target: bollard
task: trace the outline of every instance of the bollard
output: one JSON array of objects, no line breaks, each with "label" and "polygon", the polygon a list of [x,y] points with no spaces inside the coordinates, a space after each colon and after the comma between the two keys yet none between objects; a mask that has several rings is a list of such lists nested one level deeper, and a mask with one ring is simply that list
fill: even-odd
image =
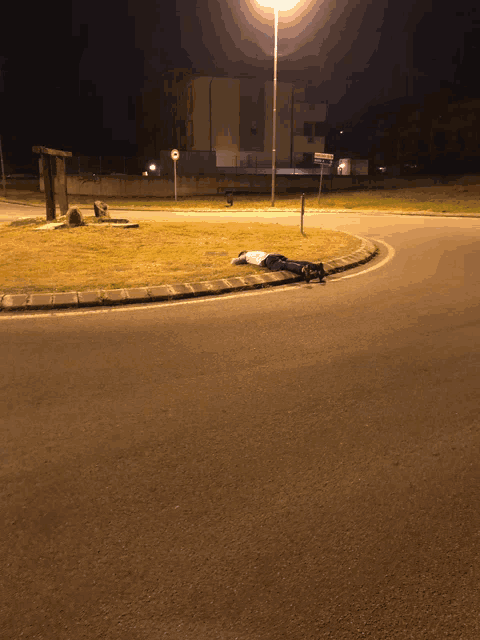
[{"label": "bollard", "polygon": [[300,226],[301,230],[301,234],[303,235],[303,219],[304,215],[305,197],[305,193],[302,193],[301,200],[301,222]]}]

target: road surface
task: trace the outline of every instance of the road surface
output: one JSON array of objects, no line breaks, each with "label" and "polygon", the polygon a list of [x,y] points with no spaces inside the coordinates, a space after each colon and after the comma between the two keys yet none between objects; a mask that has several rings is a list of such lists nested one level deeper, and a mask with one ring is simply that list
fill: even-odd
[{"label": "road surface", "polygon": [[474,640],[479,638],[480,469],[479,465],[480,221],[359,215],[311,217],[310,223],[348,231],[381,241],[381,256],[363,268],[314,283],[161,305],[0,316],[0,359],[3,408],[0,417],[1,508],[0,537],[0,638],[171,640],[439,639]]}]

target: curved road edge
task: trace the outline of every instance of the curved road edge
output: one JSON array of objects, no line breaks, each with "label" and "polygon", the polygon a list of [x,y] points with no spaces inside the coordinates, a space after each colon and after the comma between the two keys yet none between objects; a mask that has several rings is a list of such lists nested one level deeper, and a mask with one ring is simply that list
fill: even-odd
[{"label": "curved road edge", "polygon": [[[167,302],[180,299],[228,293],[298,282],[304,279],[287,271],[280,271],[244,276],[240,276],[195,283],[173,284],[124,289],[96,290],[81,292],[66,292],[58,293],[52,292],[25,294],[0,294],[0,312],[13,312],[91,307],[154,302]],[[373,259],[379,253],[379,249],[372,241],[356,235],[362,242],[361,247],[354,253],[323,263],[327,276],[360,266]]]}]

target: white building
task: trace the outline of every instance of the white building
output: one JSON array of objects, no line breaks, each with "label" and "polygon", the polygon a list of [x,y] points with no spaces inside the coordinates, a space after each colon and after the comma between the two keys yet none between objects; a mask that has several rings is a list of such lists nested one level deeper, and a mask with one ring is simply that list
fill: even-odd
[{"label": "white building", "polygon": [[[185,120],[185,126],[180,128],[185,133],[179,137],[185,151],[215,151],[217,167],[247,167],[254,168],[271,166],[272,148],[273,81],[261,83],[254,78],[228,78],[203,76],[188,78],[179,92],[178,117]],[[276,149],[277,167],[288,167],[313,162],[313,153],[325,151],[327,101],[317,104],[308,103],[305,98],[305,87],[298,87],[291,83],[277,82],[277,132]]]}]

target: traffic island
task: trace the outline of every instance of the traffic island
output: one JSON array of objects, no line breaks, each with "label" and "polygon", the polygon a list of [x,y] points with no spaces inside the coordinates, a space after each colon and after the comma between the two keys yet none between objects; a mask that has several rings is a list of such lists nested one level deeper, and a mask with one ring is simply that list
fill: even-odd
[{"label": "traffic island", "polygon": [[[2,245],[2,256],[0,260],[0,277],[3,295],[0,309],[5,310],[88,307],[161,301],[220,294],[300,281],[302,277],[283,272],[272,272],[255,265],[232,265],[231,260],[242,249],[260,249],[280,252],[289,257],[324,263],[326,271],[331,273],[348,267],[362,246],[363,240],[344,232],[314,228],[302,236],[297,227],[253,222],[166,222],[143,221],[135,233],[123,233],[95,220],[93,216],[85,219],[86,225],[51,234],[34,233],[36,225],[12,226],[0,224],[0,241]],[[50,224],[58,225],[66,222],[60,219]],[[42,294],[48,298],[29,298]]]},{"label": "traffic island", "polygon": [[[0,294],[0,310],[5,312],[12,311],[25,311],[63,309],[80,307],[113,306],[125,304],[141,304],[151,302],[165,302],[202,296],[231,293],[284,284],[290,284],[303,281],[301,276],[286,271],[268,272],[193,283],[179,283],[159,286],[113,289],[79,292],[23,294]],[[359,266],[374,258],[378,253],[378,248],[371,241],[359,238],[362,242],[359,250],[342,258],[335,259],[324,263],[327,276]]]}]

